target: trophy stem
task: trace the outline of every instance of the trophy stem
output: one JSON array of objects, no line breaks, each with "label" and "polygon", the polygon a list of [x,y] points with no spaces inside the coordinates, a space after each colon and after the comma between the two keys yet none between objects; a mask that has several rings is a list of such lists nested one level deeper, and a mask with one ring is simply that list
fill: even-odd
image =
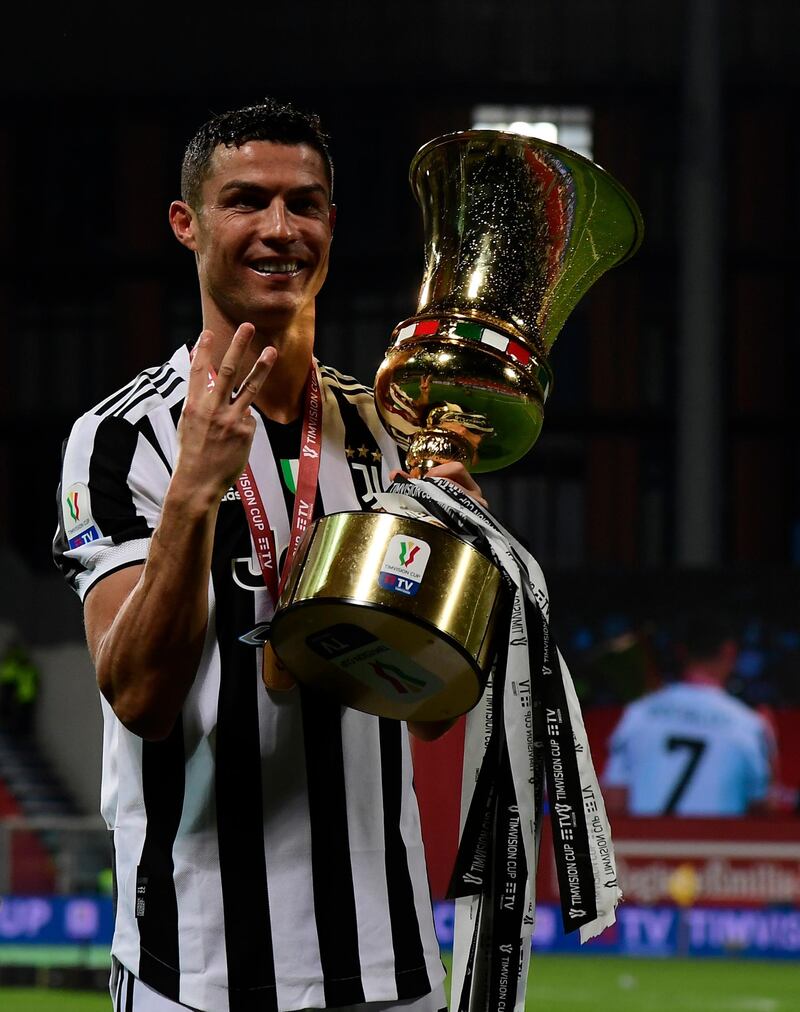
[{"label": "trophy stem", "polygon": [[410,443],[406,459],[407,466],[418,471],[413,477],[422,477],[434,465],[453,461],[461,463],[468,469],[477,462],[479,446],[485,437],[493,434],[493,429],[484,414],[463,411],[457,404],[439,404],[428,410],[424,428],[418,431]]},{"label": "trophy stem", "polygon": [[422,430],[411,442],[406,457],[407,468],[418,471],[413,477],[423,477],[432,466],[453,461],[463,463],[468,469],[475,456],[475,448],[466,435],[444,428],[437,427]]}]

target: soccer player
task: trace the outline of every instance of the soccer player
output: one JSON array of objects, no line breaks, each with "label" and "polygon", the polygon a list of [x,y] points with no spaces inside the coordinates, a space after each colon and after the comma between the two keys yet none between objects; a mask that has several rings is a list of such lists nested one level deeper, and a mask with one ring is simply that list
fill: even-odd
[{"label": "soccer player", "polygon": [[[405,724],[358,713],[296,684],[252,634],[272,613],[278,565],[313,505],[315,514],[366,507],[399,464],[396,449],[378,421],[370,389],[314,359],[315,298],[326,278],[334,217],[331,159],[316,117],[270,102],[212,117],[185,149],[181,198],[169,206],[173,234],[196,258],[204,330],[194,347],[181,346],[164,365],[147,370],[78,419],[65,446],[55,559],[84,604],[86,633],[102,696],[104,731],[102,811],[112,832],[116,889],[112,992],[117,1012],[165,1012],[186,1007],[213,1012],[334,1008],[436,1012],[445,1006]],[[478,497],[481,490],[459,465],[441,470]],[[411,728],[428,738],[441,728]]]},{"label": "soccer player", "polygon": [[636,815],[737,816],[763,804],[767,796],[776,746],[770,727],[760,715],[724,690],[735,664],[739,647],[725,620],[714,614],[698,614],[691,622],[683,642],[684,660],[680,680],[627,705],[610,739],[610,756],[602,778],[606,803],[614,809]]}]

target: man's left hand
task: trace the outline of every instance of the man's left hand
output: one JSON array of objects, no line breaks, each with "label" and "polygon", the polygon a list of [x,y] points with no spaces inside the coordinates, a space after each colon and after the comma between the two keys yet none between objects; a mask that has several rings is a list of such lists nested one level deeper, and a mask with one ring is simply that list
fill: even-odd
[{"label": "man's left hand", "polygon": [[[488,503],[483,495],[480,487],[461,462],[453,461],[436,465],[427,471],[425,477],[441,477],[452,481],[457,484],[483,507],[488,509]],[[397,476],[408,477],[416,477],[401,470],[391,472],[390,477],[393,481]]]}]

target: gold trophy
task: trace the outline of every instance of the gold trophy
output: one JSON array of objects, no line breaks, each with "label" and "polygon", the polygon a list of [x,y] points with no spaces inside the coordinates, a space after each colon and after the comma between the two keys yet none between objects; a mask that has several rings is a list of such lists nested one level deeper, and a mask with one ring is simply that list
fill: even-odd
[{"label": "gold trophy", "polygon": [[[496,471],[524,457],[538,438],[552,378],[547,356],[570,311],[602,273],[631,256],[640,244],[644,227],[636,202],[616,180],[589,159],[556,144],[495,130],[450,133],[424,144],[411,163],[409,180],[424,217],[425,271],[416,315],[398,324],[375,380],[375,403],[384,426],[407,453],[406,464],[419,477],[436,464],[457,459],[473,472]],[[342,703],[363,711],[404,720],[433,721],[451,718],[472,709],[482,694],[493,657],[494,631],[505,609],[500,572],[493,560],[439,523],[383,512],[342,512],[315,520],[297,553],[272,624],[271,643],[280,661],[300,680],[334,693]]]}]

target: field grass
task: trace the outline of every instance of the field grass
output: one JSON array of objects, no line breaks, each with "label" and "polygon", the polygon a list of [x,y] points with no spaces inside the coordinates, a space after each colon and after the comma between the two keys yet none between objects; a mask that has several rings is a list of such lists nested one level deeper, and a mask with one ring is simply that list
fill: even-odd
[{"label": "field grass", "polygon": [[40,989],[0,988],[0,1007],[5,1012],[110,1012],[111,1006],[110,997],[106,994],[72,991],[60,991]]},{"label": "field grass", "polygon": [[17,945],[1,944],[0,949],[0,965],[16,965],[46,967],[59,967],[110,968],[109,946],[43,945]]},{"label": "field grass", "polygon": [[[533,956],[526,1009],[535,1012],[594,1012],[599,1008],[614,1012],[797,1012],[800,1007],[800,967],[795,963],[698,960],[660,960],[617,957],[559,956]],[[110,1012],[110,1000],[106,994],[10,988],[0,990],[0,1007],[5,1012]]]},{"label": "field grass", "polygon": [[800,1008],[800,968],[796,963],[756,962],[717,960],[642,959],[629,957],[541,956],[533,954],[525,1012],[596,1012],[599,1008],[613,1012],[798,1012]]}]

